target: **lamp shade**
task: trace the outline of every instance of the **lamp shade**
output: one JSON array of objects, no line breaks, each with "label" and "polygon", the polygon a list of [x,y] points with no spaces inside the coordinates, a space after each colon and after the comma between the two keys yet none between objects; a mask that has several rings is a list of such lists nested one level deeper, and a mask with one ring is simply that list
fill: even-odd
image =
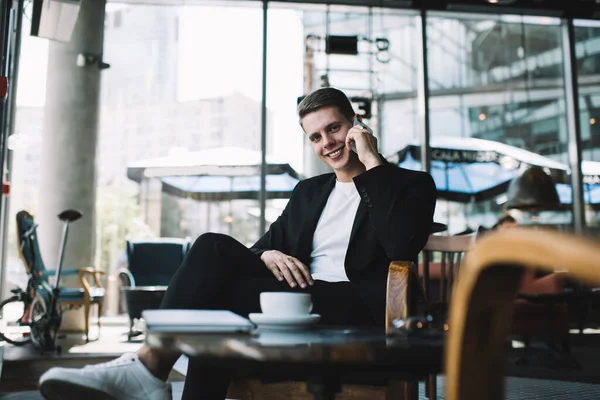
[{"label": "lamp shade", "polygon": [[555,185],[552,178],[540,167],[534,166],[527,169],[520,175],[512,180],[509,185],[507,193],[507,200],[505,204],[505,209],[538,210],[536,211],[562,209],[560,199]]}]

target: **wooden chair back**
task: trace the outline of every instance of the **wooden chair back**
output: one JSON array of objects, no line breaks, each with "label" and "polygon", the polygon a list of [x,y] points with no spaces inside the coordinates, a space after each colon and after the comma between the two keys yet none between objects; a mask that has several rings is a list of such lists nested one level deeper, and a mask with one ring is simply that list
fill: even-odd
[{"label": "wooden chair back", "polygon": [[465,254],[473,247],[476,239],[476,233],[452,236],[430,235],[428,241],[423,250],[421,257],[422,259],[420,275],[422,280],[425,293],[428,298],[434,298],[433,293],[431,293],[432,283],[434,279],[439,281],[439,301],[446,302],[450,299],[452,288]]},{"label": "wooden chair back", "polygon": [[449,331],[445,347],[446,396],[447,400],[472,400],[477,399],[500,400],[504,397],[505,340],[511,328],[514,300],[524,268],[530,269],[535,268],[551,271],[562,270],[576,278],[600,286],[600,245],[599,241],[570,234],[525,228],[516,228],[491,233],[480,239],[470,251],[468,257],[462,265],[460,278],[456,283],[450,305]]},{"label": "wooden chair back", "polygon": [[415,285],[419,285],[415,263],[404,261],[394,261],[389,265],[386,295],[386,304],[385,325],[387,333],[393,329],[393,321],[396,319],[403,319],[415,314],[416,302],[415,296],[418,289]]}]

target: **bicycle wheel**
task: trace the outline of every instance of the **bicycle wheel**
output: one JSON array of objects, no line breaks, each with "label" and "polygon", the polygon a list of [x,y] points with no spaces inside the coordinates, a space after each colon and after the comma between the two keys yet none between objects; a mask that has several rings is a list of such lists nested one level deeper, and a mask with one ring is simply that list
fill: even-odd
[{"label": "bicycle wheel", "polygon": [[61,311],[60,306],[57,302],[56,308],[54,313],[49,313],[49,304],[51,300],[48,296],[44,296],[38,292],[33,299],[31,306],[31,333],[33,344],[44,351],[49,350],[55,350],[55,345],[54,340],[60,325]]},{"label": "bicycle wheel", "polygon": [[9,321],[6,326],[0,334],[0,339],[14,345],[19,346],[27,344],[31,342],[30,328],[26,316],[28,304],[24,302],[22,296],[14,296],[5,300],[0,303],[0,309],[4,320]]}]

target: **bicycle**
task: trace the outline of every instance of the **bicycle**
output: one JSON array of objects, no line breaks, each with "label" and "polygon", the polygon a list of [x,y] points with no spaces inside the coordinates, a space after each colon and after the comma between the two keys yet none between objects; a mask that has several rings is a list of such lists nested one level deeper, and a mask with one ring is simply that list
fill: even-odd
[{"label": "bicycle", "polygon": [[62,320],[62,311],[59,299],[61,289],[59,287],[65,248],[68,235],[69,224],[81,218],[84,213],[75,209],[67,209],[57,216],[64,224],[55,283],[53,287],[48,283],[47,278],[49,274],[45,271],[37,245],[37,226],[28,212],[22,211],[17,214],[17,228],[20,241],[20,251],[23,258],[29,266],[28,271],[28,280],[26,289],[16,288],[11,290],[12,296],[0,303],[0,313],[6,315],[5,310],[17,304],[22,304],[21,316],[16,320],[15,326],[29,328],[29,332],[17,332],[13,334],[6,332],[0,332],[0,339],[17,346],[21,346],[31,343],[42,351],[55,351],[60,353],[61,349],[56,343],[57,334]]}]

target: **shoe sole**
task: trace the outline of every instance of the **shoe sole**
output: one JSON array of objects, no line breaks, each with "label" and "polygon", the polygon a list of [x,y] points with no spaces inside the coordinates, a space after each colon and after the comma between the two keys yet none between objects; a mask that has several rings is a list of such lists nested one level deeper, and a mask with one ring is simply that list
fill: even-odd
[{"label": "shoe sole", "polygon": [[82,399],[89,400],[117,400],[116,398],[108,394],[98,390],[69,382],[54,380],[47,380],[40,385],[40,391],[43,397],[47,400],[78,400]]}]

